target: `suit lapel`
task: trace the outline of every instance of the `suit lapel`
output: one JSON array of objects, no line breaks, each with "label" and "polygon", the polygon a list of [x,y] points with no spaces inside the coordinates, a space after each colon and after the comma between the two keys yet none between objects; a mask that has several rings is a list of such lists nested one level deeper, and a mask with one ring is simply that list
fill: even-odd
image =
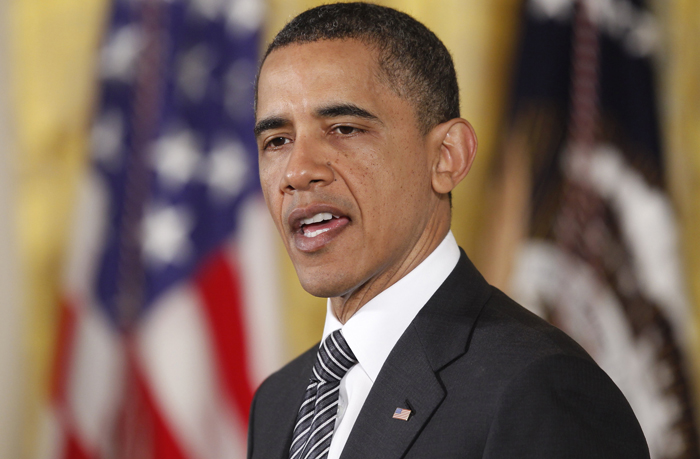
[{"label": "suit lapel", "polygon": [[[420,345],[415,330],[409,329],[394,349],[381,371],[359,415],[340,459],[366,457],[397,458],[401,456],[444,398],[445,394]],[[411,409],[412,413],[407,421],[391,418],[397,408]]]},{"label": "suit lapel", "polygon": [[[490,295],[490,287],[462,251],[458,265],[420,312],[399,340],[387,359],[378,376],[359,415],[342,453],[341,459],[364,457],[401,458],[440,405],[446,394],[439,378],[439,371],[467,351],[472,330],[481,309]],[[412,410],[408,421],[391,418],[397,407]]]},{"label": "suit lapel", "polygon": [[265,417],[266,421],[264,425],[265,431],[256,434],[257,440],[253,457],[269,459],[288,459],[293,432],[299,408],[302,403],[309,380],[317,349],[317,344],[302,356],[300,364],[296,370],[287,375],[283,385],[269,395],[264,410],[268,413]]}]

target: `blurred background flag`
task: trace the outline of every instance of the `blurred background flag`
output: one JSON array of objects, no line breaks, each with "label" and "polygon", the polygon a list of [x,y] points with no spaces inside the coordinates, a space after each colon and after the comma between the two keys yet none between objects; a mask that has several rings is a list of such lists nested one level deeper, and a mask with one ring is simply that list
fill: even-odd
[{"label": "blurred background flag", "polygon": [[526,0],[523,5],[523,25],[516,65],[509,132],[498,164],[502,209],[521,210],[498,216],[492,226],[500,231],[499,250],[516,253],[511,265],[495,271],[501,279],[510,275],[511,292],[518,300],[563,329],[587,349],[624,392],[640,420],[654,458],[695,458],[699,457],[696,418],[693,408],[689,349],[693,342],[693,315],[687,298],[673,206],[668,198],[651,60],[659,46],[661,36],[658,21],[642,0],[589,1],[585,0]]},{"label": "blurred background flag", "polygon": [[137,458],[227,458],[244,457],[248,410],[255,387],[281,362],[278,302],[276,291],[274,232],[260,193],[257,169],[257,148],[251,134],[253,126],[253,87],[264,8],[258,0],[210,1],[113,0],[98,62],[99,85],[91,137],[91,161],[78,192],[78,203],[64,277],[50,404],[42,423],[39,457],[60,459]]}]

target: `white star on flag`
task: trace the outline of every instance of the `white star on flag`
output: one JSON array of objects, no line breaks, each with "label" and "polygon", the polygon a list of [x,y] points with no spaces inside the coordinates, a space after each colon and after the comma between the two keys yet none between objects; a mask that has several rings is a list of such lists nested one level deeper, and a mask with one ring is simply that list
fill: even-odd
[{"label": "white star on flag", "polygon": [[531,12],[539,19],[545,19],[564,20],[570,17],[573,10],[574,0],[531,0],[528,5]]},{"label": "white star on flag", "polygon": [[228,140],[217,145],[213,150],[203,172],[203,180],[210,186],[210,191],[215,199],[229,200],[237,195],[245,184],[250,168],[247,160],[245,148],[238,140]]},{"label": "white star on flag", "polygon": [[137,58],[141,49],[142,44],[142,40],[140,28],[135,25],[129,25],[121,28],[112,33],[101,53],[100,60],[100,66],[101,76],[106,79],[113,79],[125,82],[130,82],[133,77]]},{"label": "white star on flag", "polygon": [[179,89],[191,100],[195,102],[201,101],[205,94],[212,66],[213,59],[211,51],[204,45],[198,45],[184,53],[179,62],[177,80]]},{"label": "white star on flag", "polygon": [[210,21],[215,19],[221,14],[223,6],[224,6],[222,0],[192,0],[189,4],[193,11],[205,19]]},{"label": "white star on flag", "polygon": [[91,143],[95,158],[104,165],[112,169],[119,167],[122,161],[121,152],[121,148],[124,129],[124,123],[122,114],[118,110],[114,109],[100,115],[94,125],[91,134]]},{"label": "white star on flag", "polygon": [[160,265],[177,264],[185,261],[192,252],[192,248],[189,239],[189,234],[193,224],[192,218],[185,208],[174,206],[150,208],[144,217],[143,234],[143,251],[145,260],[154,265]]},{"label": "white star on flag", "polygon": [[263,20],[265,12],[264,3],[257,0],[230,0],[228,4],[227,19],[228,31],[235,36],[249,35],[259,29]]},{"label": "white star on flag", "polygon": [[172,188],[178,188],[183,186],[190,181],[199,162],[201,154],[198,142],[193,133],[187,130],[180,130],[165,136],[158,141],[154,149],[153,164],[159,180],[167,187]]}]

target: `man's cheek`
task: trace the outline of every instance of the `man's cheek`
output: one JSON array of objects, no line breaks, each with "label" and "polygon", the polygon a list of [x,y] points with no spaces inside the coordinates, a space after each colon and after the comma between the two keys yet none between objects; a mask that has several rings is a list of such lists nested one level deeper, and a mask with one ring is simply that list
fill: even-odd
[{"label": "man's cheek", "polygon": [[266,163],[260,162],[259,165],[259,175],[261,187],[265,198],[269,206],[269,198],[273,193],[275,185],[272,172],[269,167]]}]

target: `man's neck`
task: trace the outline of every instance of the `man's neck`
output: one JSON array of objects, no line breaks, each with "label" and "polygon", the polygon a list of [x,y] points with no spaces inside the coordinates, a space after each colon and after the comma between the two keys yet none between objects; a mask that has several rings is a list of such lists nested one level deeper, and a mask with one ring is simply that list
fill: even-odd
[{"label": "man's neck", "polygon": [[354,290],[341,296],[330,298],[331,308],[336,318],[344,324],[363,306],[383,291],[390,287],[423,262],[441,243],[449,231],[449,219],[447,225],[438,223],[433,227],[426,230],[410,252],[406,254],[401,262],[393,264],[397,267],[390,271],[386,271],[372,278]]}]

